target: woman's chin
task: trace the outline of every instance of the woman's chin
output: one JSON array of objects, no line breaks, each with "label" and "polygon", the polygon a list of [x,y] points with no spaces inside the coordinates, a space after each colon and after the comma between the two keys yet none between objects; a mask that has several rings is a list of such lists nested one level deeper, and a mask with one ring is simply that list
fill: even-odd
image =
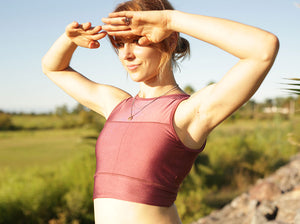
[{"label": "woman's chin", "polygon": [[140,82],[144,79],[140,79],[142,78],[137,75],[132,73],[128,73],[132,81],[136,82]]}]

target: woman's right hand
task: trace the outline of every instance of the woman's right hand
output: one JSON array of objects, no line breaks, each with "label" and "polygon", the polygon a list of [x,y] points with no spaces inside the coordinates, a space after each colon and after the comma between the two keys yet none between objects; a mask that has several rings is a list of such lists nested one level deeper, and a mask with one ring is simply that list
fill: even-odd
[{"label": "woman's right hand", "polygon": [[80,24],[77,22],[73,22],[67,26],[65,31],[66,35],[72,42],[78,46],[93,49],[98,48],[101,44],[97,41],[105,37],[108,34],[104,31],[105,32],[99,32],[102,30],[102,26],[98,26],[92,27],[90,22]]},{"label": "woman's right hand", "polygon": [[[171,35],[173,31],[168,29],[168,19],[171,12],[164,10],[159,11],[122,11],[118,12],[110,13],[108,18],[102,18],[102,22],[104,22],[103,29],[107,31],[109,35],[123,37],[127,37],[133,35],[142,36],[139,40],[139,45],[147,45],[153,43],[158,43],[165,39]],[[126,17],[129,21],[127,25],[126,20],[125,22]]]}]

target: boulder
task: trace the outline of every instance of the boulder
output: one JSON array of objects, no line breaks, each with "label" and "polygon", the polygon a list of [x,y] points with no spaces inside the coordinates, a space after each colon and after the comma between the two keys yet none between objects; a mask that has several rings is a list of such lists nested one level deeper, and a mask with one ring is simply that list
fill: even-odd
[{"label": "boulder", "polygon": [[290,163],[278,169],[275,173],[264,179],[258,181],[249,191],[244,193],[236,198],[222,209],[217,211],[212,212],[209,216],[200,219],[192,224],[300,224],[300,153],[291,159]]}]

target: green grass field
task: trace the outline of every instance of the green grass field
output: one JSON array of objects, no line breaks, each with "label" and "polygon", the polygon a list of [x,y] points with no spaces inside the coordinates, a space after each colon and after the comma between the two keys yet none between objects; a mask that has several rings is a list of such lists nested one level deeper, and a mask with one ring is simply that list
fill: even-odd
[{"label": "green grass field", "polygon": [[85,136],[89,136],[96,133],[92,130],[71,129],[61,130],[53,129],[55,130],[45,130],[23,131],[12,131],[0,132],[0,169],[7,168],[16,170],[34,166],[42,167],[45,166],[54,166],[64,161],[69,158],[73,157],[73,155],[84,150],[93,150],[94,141],[87,145],[87,140],[85,140]]},{"label": "green grass field", "polygon": [[[62,129],[66,123],[70,124],[77,119],[74,115],[63,118],[59,118],[52,116],[16,116],[12,118],[15,124],[22,128],[16,131],[0,131],[0,224],[5,223],[39,224],[46,223],[93,223],[93,210],[92,193],[95,164],[94,149],[98,133],[95,129],[86,127],[67,129]],[[191,173],[182,185],[176,204],[184,223],[189,223],[195,220],[227,202],[238,193],[244,190],[257,179],[269,174],[288,161],[290,157],[300,150],[300,146],[294,143],[300,143],[300,116],[287,119],[276,117],[265,120],[243,120],[227,121],[220,126],[210,135],[205,151],[200,154]]]}]

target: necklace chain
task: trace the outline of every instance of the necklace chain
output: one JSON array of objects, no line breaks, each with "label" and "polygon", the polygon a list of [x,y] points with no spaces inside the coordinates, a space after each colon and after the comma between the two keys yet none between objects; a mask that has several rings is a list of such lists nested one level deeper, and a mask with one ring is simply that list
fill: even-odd
[{"label": "necklace chain", "polygon": [[157,97],[151,101],[147,104],[145,105],[139,110],[135,113],[133,115],[133,108],[136,98],[138,95],[138,94],[135,96],[132,102],[131,108],[131,112],[129,118],[128,116],[128,120],[132,120],[134,116],[141,112],[143,110],[148,106],[153,103],[157,100],[163,96],[164,96],[174,90],[178,88],[178,85],[175,86],[163,94],[158,97]]}]

